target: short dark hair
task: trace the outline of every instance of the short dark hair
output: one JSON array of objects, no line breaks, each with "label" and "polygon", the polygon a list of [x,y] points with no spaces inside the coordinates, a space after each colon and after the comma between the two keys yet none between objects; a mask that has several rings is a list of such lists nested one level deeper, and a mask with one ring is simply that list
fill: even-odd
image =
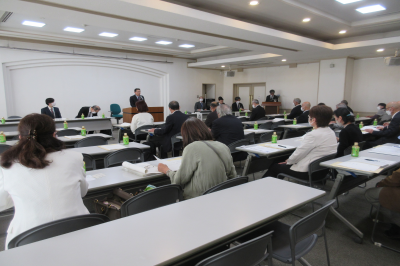
[{"label": "short dark hair", "polygon": [[193,142],[198,141],[213,140],[212,134],[204,122],[194,117],[190,117],[183,123],[181,129],[181,133],[183,141],[183,147],[185,147]]},{"label": "short dark hair", "polygon": [[324,103],[320,103],[317,105],[327,105]]},{"label": "short dark hair", "polygon": [[384,110],[385,108],[386,110],[386,104],[384,103],[379,103],[378,106],[382,106]]},{"label": "short dark hair", "polygon": [[45,101],[46,105],[50,105],[49,104],[54,102],[54,99],[52,98],[47,98]]},{"label": "short dark hair", "polygon": [[214,108],[218,107],[218,103],[217,102],[213,102],[210,104],[211,105],[209,106]]},{"label": "short dark hair", "polygon": [[137,92],[135,91],[140,90],[140,88],[135,88],[134,92]]},{"label": "short dark hair", "polygon": [[272,93],[275,93],[275,90],[271,90],[268,92]]},{"label": "short dark hair", "polygon": [[318,105],[311,108],[309,114],[310,118],[315,118],[318,127],[327,127],[329,124],[332,118],[333,112],[331,107],[324,105]]},{"label": "short dark hair", "polygon": [[138,110],[138,112],[148,112],[149,110],[147,105],[145,101],[144,100],[141,100],[137,101],[135,105],[136,105],[136,107]]},{"label": "short dark hair", "polygon": [[334,115],[337,117],[342,117],[342,119],[345,124],[350,123],[348,122],[354,123],[355,121],[354,115],[346,108],[339,108],[334,111]]},{"label": "short dark hair", "polygon": [[176,101],[171,101],[168,106],[170,109],[175,110],[179,110],[179,103]]},{"label": "short dark hair", "polygon": [[235,101],[238,101],[239,100],[240,102],[241,98],[237,96],[236,98],[235,96]]},{"label": "short dark hair", "polygon": [[218,101],[223,100],[224,100],[220,95],[218,98]]}]

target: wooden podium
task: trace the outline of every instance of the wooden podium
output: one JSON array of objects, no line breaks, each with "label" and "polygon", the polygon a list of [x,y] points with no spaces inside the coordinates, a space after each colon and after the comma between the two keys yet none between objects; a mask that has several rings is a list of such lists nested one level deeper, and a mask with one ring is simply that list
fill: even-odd
[{"label": "wooden podium", "polygon": [[[148,107],[149,110],[148,113],[152,114],[153,118],[154,118],[154,122],[163,122],[164,120],[164,108],[162,107]],[[124,108],[123,111],[123,122],[130,123],[131,123],[132,119],[133,116],[138,113],[137,109],[134,107],[130,107],[128,108]]]},{"label": "wooden podium", "polygon": [[267,115],[268,114],[279,114],[280,110],[281,102],[262,102],[262,106],[264,106]]}]

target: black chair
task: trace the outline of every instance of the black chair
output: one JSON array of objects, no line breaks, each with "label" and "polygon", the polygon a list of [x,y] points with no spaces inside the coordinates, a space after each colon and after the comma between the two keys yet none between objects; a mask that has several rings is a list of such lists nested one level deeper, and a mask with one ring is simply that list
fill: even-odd
[{"label": "black chair", "polygon": [[269,133],[265,133],[260,136],[260,143],[269,142],[273,141],[272,140],[272,136],[274,132],[267,132]]},{"label": "black chair", "polygon": [[271,122],[267,122],[265,123],[259,124],[258,128],[261,129],[265,129],[270,130],[273,124],[273,122],[269,121]]},{"label": "black chair", "polygon": [[138,143],[140,143],[141,139],[137,138],[140,136],[144,136],[143,135],[147,136],[149,134],[145,132],[140,131],[142,130],[146,130],[151,129],[157,127],[153,125],[145,125],[140,127],[139,127],[135,130],[134,137],[135,135],[134,141]]},{"label": "black chair", "polygon": [[244,152],[236,150],[236,148],[245,145],[250,145],[250,141],[247,139],[242,139],[244,140],[239,140],[232,143],[228,145],[228,149],[229,148],[233,158],[233,162],[240,161],[241,161],[247,158],[247,152]]},{"label": "black chair", "polygon": [[57,131],[57,135],[58,137],[69,136],[73,136],[80,135],[81,131],[73,129],[67,129],[63,130]]},{"label": "black chair", "polygon": [[183,148],[182,141],[183,140],[176,137],[181,136],[181,133],[179,132],[171,137],[172,153],[172,157],[175,157],[175,151],[178,151],[178,157],[179,155],[179,150],[182,150]]},{"label": "black chair", "polygon": [[285,121],[284,120],[280,120],[282,121],[274,122],[273,123],[271,127],[271,130],[275,130],[274,129],[279,127],[281,125],[285,125]]},{"label": "black chair", "polygon": [[92,170],[96,170],[96,162],[94,158],[90,155],[88,154],[82,153],[84,162],[85,162],[86,169],[87,171]]},{"label": "black chair", "polygon": [[247,134],[244,136],[246,140],[249,140],[251,144],[255,144],[255,134],[256,133],[252,132],[248,134]]},{"label": "black chair", "polygon": [[18,116],[8,116],[8,119],[23,118],[22,117]]},{"label": "black chair", "polygon": [[84,147],[95,146],[102,145],[106,145],[108,144],[108,140],[106,138],[98,136],[93,136],[91,137],[87,137],[75,143],[74,146],[75,148]]},{"label": "black chair", "polygon": [[86,228],[104,223],[110,221],[108,217],[104,215],[98,214],[85,214],[87,215],[82,215],[70,217],[54,221],[37,226],[26,231],[20,234],[11,240],[8,245],[8,249],[14,248],[42,240],[61,235]]},{"label": "black chair", "polygon": [[268,233],[263,235],[222,252],[203,260],[195,265],[198,266],[222,266],[229,265],[252,266],[258,265],[262,262],[268,258],[268,266],[272,266],[273,264],[271,255],[272,249],[272,240],[271,240],[273,232]]},{"label": "black chair", "polygon": [[[344,155],[350,155],[352,150],[352,146],[347,147],[344,151]],[[359,142],[358,144],[360,148],[360,151],[362,151],[364,146],[366,142],[364,140],[363,142]]]},{"label": "black chair", "polygon": [[178,185],[174,184],[170,184],[155,188],[148,191],[142,193],[124,202],[121,207],[121,217],[125,217],[168,205],[181,201],[183,198],[183,192],[182,188]]},{"label": "black chair", "polygon": [[142,162],[144,161],[144,158],[143,151],[137,148],[124,148],[126,149],[119,150],[109,154],[104,158],[104,167],[107,168],[111,166],[116,166],[116,164],[121,164],[126,161],[129,162],[133,163]]},{"label": "black chair", "polygon": [[247,121],[246,117],[238,117],[238,119],[242,122],[243,122]]},{"label": "black chair", "polygon": [[264,117],[263,117],[257,120],[258,121],[267,120],[271,120],[266,116]]},{"label": "black chair", "polygon": [[204,195],[209,194],[214,192],[222,190],[236,186],[243,184],[248,182],[248,177],[246,176],[238,176],[240,177],[233,178],[224,182],[221,183],[209,189],[202,194]]},{"label": "black chair", "polygon": [[5,144],[0,144],[0,154],[1,154],[13,146]]}]

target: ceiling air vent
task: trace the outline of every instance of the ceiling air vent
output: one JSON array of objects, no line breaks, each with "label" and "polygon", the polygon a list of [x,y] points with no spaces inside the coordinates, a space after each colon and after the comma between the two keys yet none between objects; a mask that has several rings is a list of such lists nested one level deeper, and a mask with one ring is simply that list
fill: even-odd
[{"label": "ceiling air vent", "polygon": [[384,58],[385,64],[388,66],[400,66],[400,57],[398,51],[399,50],[397,50],[394,57],[388,57]]},{"label": "ceiling air vent", "polygon": [[13,12],[4,11],[0,11],[0,16],[1,14],[0,21],[1,22],[5,22],[10,18],[13,13]]}]

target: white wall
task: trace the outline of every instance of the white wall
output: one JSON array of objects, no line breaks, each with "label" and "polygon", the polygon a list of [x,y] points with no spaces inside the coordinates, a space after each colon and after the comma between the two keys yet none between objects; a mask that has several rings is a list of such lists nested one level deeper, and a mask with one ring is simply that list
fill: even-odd
[{"label": "white wall", "polygon": [[[130,107],[129,98],[134,92],[134,88],[139,87],[150,106],[164,106],[167,112],[167,103],[172,100],[180,101],[181,110],[192,110],[194,103],[202,92],[202,83],[216,84],[217,87],[222,87],[223,78],[218,71],[187,68],[187,60],[172,58],[165,58],[91,50],[57,46],[1,41],[0,46],[23,47],[34,49],[105,55],[117,57],[126,57],[174,62],[172,64],[154,63],[113,59],[95,58],[89,57],[7,49],[0,49],[0,62],[4,68],[0,75],[0,116],[18,115],[23,116],[32,112],[40,112],[41,107],[45,107],[44,100],[48,97],[54,97],[63,117],[75,117],[80,107],[94,104],[98,104],[107,115],[110,103],[117,103],[123,108]],[[13,112],[7,114],[7,109]]]},{"label": "white wall", "polygon": [[355,60],[354,64],[353,75],[352,96],[351,107],[354,111],[363,112],[375,112],[377,104],[381,102],[386,103],[393,101],[400,101],[400,66],[385,66],[383,58],[377,58],[373,59],[367,59]]}]

